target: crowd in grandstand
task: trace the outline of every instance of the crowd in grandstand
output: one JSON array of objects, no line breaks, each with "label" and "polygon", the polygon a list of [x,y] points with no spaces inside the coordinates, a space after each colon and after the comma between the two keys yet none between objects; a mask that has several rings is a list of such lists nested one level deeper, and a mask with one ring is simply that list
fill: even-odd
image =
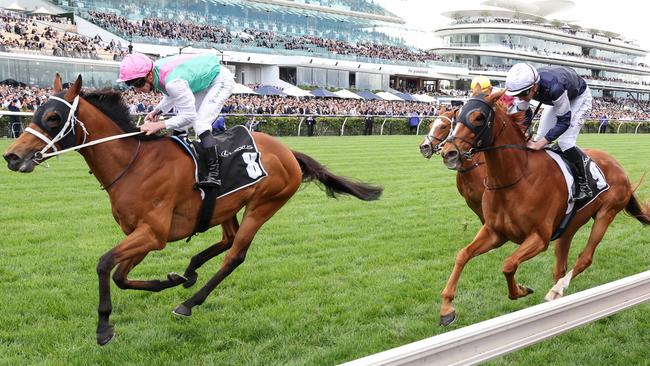
[{"label": "crowd in grandstand", "polygon": [[[227,101],[223,109],[223,113],[256,114],[304,114],[327,115],[363,115],[370,114],[374,115],[405,116],[411,113],[417,113],[423,115],[434,115],[437,111],[438,105],[434,103],[411,102],[376,100],[364,100],[306,97],[302,98],[288,97],[263,96],[248,94],[234,94]],[[648,120],[648,116],[643,110],[650,111],[650,101],[642,101],[640,106],[634,107],[624,100],[607,98],[595,98],[589,119],[600,119],[604,117],[613,120]],[[46,101],[52,89],[27,86],[20,86],[0,85],[0,93],[1,109],[7,110],[10,103],[14,101],[21,111],[34,111],[38,106]],[[123,95],[124,100],[133,114],[145,113],[152,110],[162,96],[158,94],[136,94],[131,91],[125,91]],[[455,94],[467,94],[464,90]]]},{"label": "crowd in grandstand", "polygon": [[62,23],[61,19],[51,16],[30,16],[20,13],[0,10],[0,51],[7,52],[38,52],[45,55],[92,59],[117,59],[126,51],[114,41],[105,42],[97,36],[91,37],[58,29],[52,23]]},{"label": "crowd in grandstand", "polygon": [[[249,29],[233,32],[222,26],[205,24],[201,25],[149,17],[141,20],[131,20],[112,13],[91,11],[89,15],[96,24],[126,36],[184,39],[189,42],[205,41],[214,43],[248,45],[259,47],[322,52],[382,59],[422,62],[429,60],[446,60],[433,52],[364,41],[351,43],[336,39],[329,39],[308,35],[301,36],[281,35],[274,32]],[[0,50],[14,52],[33,50],[49,55],[82,58],[93,58],[120,59],[129,49],[117,40],[104,41],[99,36],[89,37],[57,28],[56,23],[70,24],[70,20],[51,16],[35,15],[0,10]],[[329,98],[287,98],[238,94],[231,97],[224,106],[224,113],[347,115],[375,114],[380,115],[407,115],[412,112],[425,115],[436,113],[436,105],[417,102],[395,102],[380,100],[371,101]],[[3,110],[11,104],[24,111],[32,111],[45,101],[51,90],[27,86],[0,85],[0,96]],[[648,119],[643,109],[648,110],[650,106],[648,102],[632,107],[620,100],[595,98],[590,118],[597,119],[605,117],[610,119],[637,120]],[[158,94],[136,95],[129,91],[124,93],[125,101],[133,113],[144,113],[151,110],[162,97]],[[584,76],[589,79],[628,83],[635,82],[620,79]],[[507,70],[511,65],[482,65],[482,69]],[[447,90],[448,94],[454,96],[465,96],[467,92],[460,90]],[[566,52],[563,56],[585,56]],[[601,58],[605,61],[616,61]]]}]

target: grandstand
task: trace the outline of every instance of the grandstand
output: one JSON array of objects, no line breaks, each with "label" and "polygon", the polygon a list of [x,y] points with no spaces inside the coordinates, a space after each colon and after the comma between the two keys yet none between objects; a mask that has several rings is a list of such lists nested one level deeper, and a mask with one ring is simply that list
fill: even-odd
[{"label": "grandstand", "polygon": [[510,66],[518,62],[528,62],[536,66],[561,65],[572,67],[587,80],[595,97],[616,98],[626,98],[630,96],[640,100],[648,100],[650,93],[650,67],[643,62],[648,52],[621,35],[601,29],[584,29],[578,25],[552,18],[554,13],[572,5],[571,1],[558,0],[548,1],[539,1],[528,4],[515,0],[498,1],[488,0],[477,6],[450,11],[443,14],[452,20],[450,25],[440,28],[434,33],[443,39],[443,45],[432,50],[468,66],[470,75],[486,75],[495,80],[503,81]]},{"label": "grandstand", "polygon": [[[538,65],[559,64],[574,67],[585,77],[597,97],[591,118],[645,119],[650,85],[646,83],[650,67],[638,61],[647,52],[618,35],[607,39],[605,31],[579,29],[572,25],[561,25],[550,18],[550,10],[572,5],[570,1],[517,8],[516,0],[485,2],[485,6],[446,13],[452,20],[450,25],[443,25],[435,33],[443,39],[444,45],[431,51],[404,46],[402,40],[389,35],[405,28],[405,21],[370,0],[306,0],[302,1],[270,0],[150,1],[130,2],[107,0],[73,1],[69,0],[12,2],[0,1],[0,58],[0,80],[16,80],[33,87],[49,87],[56,71],[69,81],[81,74],[87,87],[119,86],[114,83],[120,58],[132,50],[158,57],[180,53],[215,52],[233,73],[238,83],[253,86],[265,85],[309,89],[320,87],[343,90],[405,92],[400,99],[446,103],[449,98],[463,100],[471,77],[483,73],[498,82],[502,81],[509,66],[514,62],[527,61]],[[434,113],[436,109],[422,106],[398,107],[383,103],[320,100],[309,102],[310,110],[333,111],[337,114],[369,112],[404,114],[409,112]],[[292,102],[284,102],[277,108],[267,108],[268,102],[253,95],[231,99],[227,106],[235,111],[299,110]],[[157,101],[155,97],[145,100],[144,110]],[[129,103],[140,104],[135,97],[127,94]],[[23,9],[6,9],[15,5]]]}]

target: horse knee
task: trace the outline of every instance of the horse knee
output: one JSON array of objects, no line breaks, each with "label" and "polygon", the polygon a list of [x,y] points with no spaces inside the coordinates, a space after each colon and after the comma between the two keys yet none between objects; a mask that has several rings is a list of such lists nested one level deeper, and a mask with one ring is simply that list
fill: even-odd
[{"label": "horse knee", "polygon": [[457,254],[455,262],[456,265],[464,265],[470,258],[466,248],[462,248]]},{"label": "horse knee", "polygon": [[504,262],[502,270],[505,276],[512,275],[516,272],[517,268],[517,267],[516,263],[509,261]]},{"label": "horse knee", "polygon": [[239,252],[231,255],[230,254],[226,257],[226,261],[227,265],[234,269],[245,261],[246,253],[247,252]]},{"label": "horse knee", "polygon": [[119,270],[113,274],[112,279],[116,286],[121,289],[125,289],[127,288],[126,281],[126,276],[119,272]]},{"label": "horse knee", "polygon": [[96,269],[98,275],[105,275],[109,273],[112,269],[114,265],[114,261],[113,254],[109,252],[100,257]]}]

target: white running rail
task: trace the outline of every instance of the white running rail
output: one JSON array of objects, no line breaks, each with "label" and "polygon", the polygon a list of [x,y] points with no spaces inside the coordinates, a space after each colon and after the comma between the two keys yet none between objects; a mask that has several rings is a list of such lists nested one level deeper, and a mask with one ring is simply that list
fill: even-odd
[{"label": "white running rail", "polygon": [[495,318],[382,352],[343,364],[347,366],[413,365],[473,365],[519,349],[650,300],[650,271],[641,273],[558,299]]}]

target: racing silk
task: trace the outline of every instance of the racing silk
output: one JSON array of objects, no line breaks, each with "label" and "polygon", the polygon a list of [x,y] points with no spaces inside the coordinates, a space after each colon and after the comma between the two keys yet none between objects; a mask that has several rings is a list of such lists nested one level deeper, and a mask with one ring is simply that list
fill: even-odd
[{"label": "racing silk", "polygon": [[177,129],[184,128],[196,121],[197,113],[195,102],[195,95],[209,87],[220,73],[220,63],[215,54],[196,54],[192,55],[178,55],[164,58],[154,62],[153,75],[154,73],[153,87],[165,94],[153,111],[167,113],[172,107],[176,108],[177,115],[165,121],[166,127]]},{"label": "racing silk", "polygon": [[572,116],[571,112],[570,101],[582,94],[586,90],[587,86],[585,80],[576,73],[573,69],[560,66],[538,68],[540,78],[539,85],[539,89],[533,99],[545,104],[554,106],[557,121],[555,126],[544,136],[550,142],[554,141],[568,129],[570,125]]},{"label": "racing silk", "polygon": [[213,54],[196,54],[192,55],[180,55],[163,58],[156,61],[153,68],[154,76],[153,86],[167,96],[168,92],[166,86],[171,80],[180,79],[187,81],[190,88],[193,93],[200,92],[209,86],[220,72],[220,63],[218,58]]}]

